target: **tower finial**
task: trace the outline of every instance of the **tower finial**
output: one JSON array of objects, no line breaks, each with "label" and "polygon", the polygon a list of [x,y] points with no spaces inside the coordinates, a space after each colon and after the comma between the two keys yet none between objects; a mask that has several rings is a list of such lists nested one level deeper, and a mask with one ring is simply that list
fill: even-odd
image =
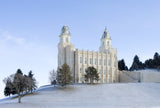
[{"label": "tower finial", "polygon": [[107,30],[107,26],[105,26],[105,30]]}]

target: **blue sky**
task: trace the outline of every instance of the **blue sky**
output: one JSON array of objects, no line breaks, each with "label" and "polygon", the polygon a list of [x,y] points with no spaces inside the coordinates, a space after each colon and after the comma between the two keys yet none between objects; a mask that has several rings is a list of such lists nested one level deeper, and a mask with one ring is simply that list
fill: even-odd
[{"label": "blue sky", "polygon": [[57,45],[59,41],[59,36],[61,29],[63,25],[68,25],[70,29],[72,36],[72,42],[76,48],[87,50],[91,50],[98,51],[100,44],[100,39],[104,30],[106,25],[110,33],[112,40],[113,47],[118,49],[118,58],[120,59],[124,58],[129,68],[136,53],[140,58],[141,61],[144,61],[145,59],[152,58],[155,52],[160,52],[159,46],[160,34],[160,0],[78,0],[13,0],[0,0],[0,85],[2,85],[0,88],[0,95],[2,99],[4,85],[2,81],[5,77],[11,74],[15,73],[18,68],[22,69],[23,73],[27,74],[31,69],[33,72],[38,82],[38,85],[48,84],[49,71],[57,68]]}]

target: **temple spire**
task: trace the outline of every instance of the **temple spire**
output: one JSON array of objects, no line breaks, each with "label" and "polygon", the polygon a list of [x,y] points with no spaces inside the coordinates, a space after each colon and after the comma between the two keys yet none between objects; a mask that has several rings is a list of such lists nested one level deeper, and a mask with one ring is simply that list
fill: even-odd
[{"label": "temple spire", "polygon": [[109,32],[107,29],[107,26],[105,26],[105,29],[101,39],[111,39]]},{"label": "temple spire", "polygon": [[107,30],[107,26],[105,26],[105,32]]},{"label": "temple spire", "polygon": [[61,30],[61,35],[59,36],[66,35],[71,36],[69,29],[69,27],[65,25],[64,25]]}]

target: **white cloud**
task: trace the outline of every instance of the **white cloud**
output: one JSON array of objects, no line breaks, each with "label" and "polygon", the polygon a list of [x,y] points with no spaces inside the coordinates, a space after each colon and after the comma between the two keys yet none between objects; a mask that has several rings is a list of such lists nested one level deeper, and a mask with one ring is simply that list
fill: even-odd
[{"label": "white cloud", "polygon": [[10,41],[15,43],[18,44],[24,44],[25,41],[24,38],[20,38],[12,35],[7,31],[5,30],[1,30],[0,28],[0,40],[6,41]]},{"label": "white cloud", "polygon": [[[48,84],[48,74],[50,70],[54,68],[55,70],[57,67],[57,49],[56,45],[54,46],[51,45],[53,44],[45,44],[42,42],[41,41],[37,42],[36,40],[32,39],[31,40],[26,37],[24,38],[26,39],[16,36],[18,35],[11,35],[11,33],[7,31],[1,30],[0,31],[0,85],[2,85],[0,88],[0,93],[2,93],[3,95],[4,85],[2,81],[4,78],[17,71],[16,70],[16,69],[21,68],[24,73],[27,74],[28,71],[31,70],[34,72],[35,76],[35,77],[39,83],[38,86],[45,85],[43,84]],[[5,96],[1,96],[0,94],[0,98],[2,98]]]}]

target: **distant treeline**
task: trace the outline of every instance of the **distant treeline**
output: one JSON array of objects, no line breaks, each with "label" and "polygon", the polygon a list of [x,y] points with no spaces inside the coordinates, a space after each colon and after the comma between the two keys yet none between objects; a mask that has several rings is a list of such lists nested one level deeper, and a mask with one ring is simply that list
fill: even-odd
[{"label": "distant treeline", "polygon": [[135,55],[134,60],[133,58],[133,62],[130,68],[128,68],[125,64],[125,63],[124,59],[118,61],[118,66],[119,70],[127,70],[132,71],[136,70],[151,69],[160,69],[160,55],[156,52],[153,57],[153,59],[148,59],[144,61],[146,62],[143,63],[140,61],[138,55]]}]

